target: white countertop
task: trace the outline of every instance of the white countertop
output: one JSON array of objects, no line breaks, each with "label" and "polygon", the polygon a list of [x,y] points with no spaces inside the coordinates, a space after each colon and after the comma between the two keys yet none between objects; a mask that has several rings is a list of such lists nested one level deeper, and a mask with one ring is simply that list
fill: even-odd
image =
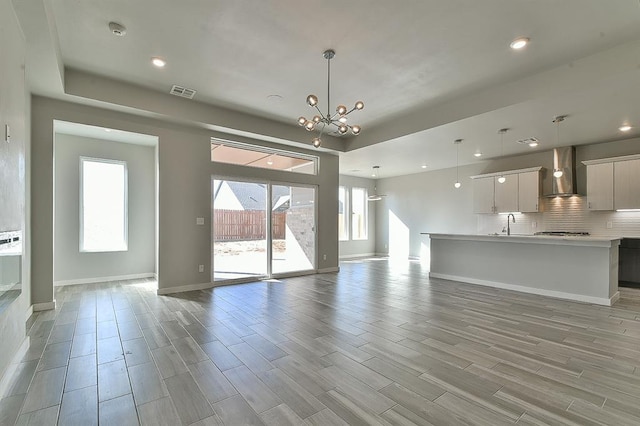
[{"label": "white countertop", "polygon": [[559,236],[537,235],[531,235],[523,234],[519,235],[491,234],[453,234],[431,233],[423,233],[433,239],[442,239],[459,240],[507,243],[520,243],[531,244],[554,245],[587,246],[606,247],[617,246],[622,238],[619,237],[604,237],[582,236]]}]

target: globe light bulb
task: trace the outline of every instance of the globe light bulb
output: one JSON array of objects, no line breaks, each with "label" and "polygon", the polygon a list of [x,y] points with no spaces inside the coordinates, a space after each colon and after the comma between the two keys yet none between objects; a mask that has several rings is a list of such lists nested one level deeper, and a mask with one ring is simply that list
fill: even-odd
[{"label": "globe light bulb", "polygon": [[344,125],[339,126],[338,130],[340,134],[344,134],[348,131],[348,127],[347,126],[343,124]]},{"label": "globe light bulb", "polygon": [[342,105],[340,105],[336,108],[336,112],[341,116],[346,114],[347,110],[346,106]]},{"label": "globe light bulb", "polygon": [[461,183],[459,182],[455,182],[454,186],[457,190],[458,189],[461,187]]},{"label": "globe light bulb", "polygon": [[315,115],[312,119],[313,122],[316,123],[320,122],[321,121],[321,117],[317,115]]},{"label": "globe light bulb", "polygon": [[305,123],[305,127],[307,131],[312,131],[315,127],[315,123],[312,121],[308,121]]},{"label": "globe light bulb", "polygon": [[301,116],[302,117],[299,117],[297,121],[300,126],[304,126],[306,124],[307,120],[305,117]]},{"label": "globe light bulb", "polygon": [[361,131],[361,127],[358,125],[353,125],[351,129],[353,134],[356,135],[358,135]]},{"label": "globe light bulb", "polygon": [[360,101],[359,101],[355,103],[355,109],[358,110],[362,110],[364,107],[364,102]]},{"label": "globe light bulb", "polygon": [[313,139],[313,146],[316,148],[320,147],[321,143],[321,139],[317,137]]},{"label": "globe light bulb", "polygon": [[346,123],[348,120],[346,116],[343,116],[339,118],[338,121],[342,123]]},{"label": "globe light bulb", "polygon": [[318,101],[318,98],[314,95],[312,94],[308,96],[306,100],[309,106],[313,106],[317,105]]}]

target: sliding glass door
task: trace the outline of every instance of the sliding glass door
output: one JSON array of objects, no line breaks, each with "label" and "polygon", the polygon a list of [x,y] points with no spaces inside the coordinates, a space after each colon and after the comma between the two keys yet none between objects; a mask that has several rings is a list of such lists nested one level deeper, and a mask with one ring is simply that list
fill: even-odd
[{"label": "sliding glass door", "polygon": [[263,183],[213,179],[213,218],[212,222],[213,258],[213,281],[247,278],[262,278],[268,276],[267,261],[267,210],[268,206],[267,191],[267,185]]},{"label": "sliding glass door", "polygon": [[258,279],[314,269],[316,256],[316,228],[315,202],[316,192],[314,187],[297,186],[251,181],[231,180],[213,177],[212,182],[212,268],[214,281],[243,280]]},{"label": "sliding glass door", "polygon": [[272,185],[274,203],[271,210],[272,222],[272,274],[277,274],[309,270],[314,269],[315,263],[316,244],[315,223],[315,188],[311,187]]}]

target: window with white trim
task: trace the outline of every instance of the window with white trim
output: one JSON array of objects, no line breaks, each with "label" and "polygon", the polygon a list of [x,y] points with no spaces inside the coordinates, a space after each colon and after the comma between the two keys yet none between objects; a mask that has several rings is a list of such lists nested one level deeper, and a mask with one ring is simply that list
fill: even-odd
[{"label": "window with white trim", "polygon": [[339,241],[349,241],[349,215],[348,196],[348,192],[347,188],[343,186],[339,186],[338,191],[338,231]]},{"label": "window with white trim", "polygon": [[127,165],[125,161],[80,157],[80,252],[103,252],[126,251],[128,247],[127,210],[128,206],[127,181]]},{"label": "window with white trim", "polygon": [[352,240],[366,240],[368,236],[367,203],[367,189],[354,187],[351,191],[351,206],[352,216],[351,222]]}]

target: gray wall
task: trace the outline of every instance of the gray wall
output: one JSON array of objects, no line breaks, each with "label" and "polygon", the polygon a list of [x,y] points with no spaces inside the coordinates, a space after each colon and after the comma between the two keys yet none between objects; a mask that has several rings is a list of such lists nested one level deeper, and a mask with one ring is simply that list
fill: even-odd
[{"label": "gray wall", "polygon": [[[54,281],[58,283],[134,275],[155,274],[155,147],[121,143],[62,134],[56,134],[54,154],[55,162]],[[79,162],[81,156],[126,161],[128,177],[128,251],[96,253],[79,251]]]},{"label": "gray wall", "polygon": [[[375,246],[376,236],[376,217],[377,203],[381,203],[380,200],[375,202],[368,202],[368,240],[359,240],[339,241],[340,258],[345,258],[376,254]],[[350,189],[353,187],[367,188],[369,194],[373,194],[376,183],[375,180],[349,176],[343,175],[339,175],[339,186],[345,186],[350,194]],[[349,228],[349,235],[351,235],[351,228]]]},{"label": "gray wall", "polygon": [[[29,135],[29,104],[24,80],[25,55],[24,40],[10,0],[0,0],[0,77],[0,131],[2,135],[0,142],[0,231],[13,230],[23,230],[23,255],[21,261],[22,292],[0,315],[0,380],[8,369],[17,350],[25,340],[25,322],[30,304],[29,241],[30,229],[28,225],[29,203],[27,193],[30,142]],[[11,131],[11,141],[8,145],[4,140],[4,124],[9,124]]]},{"label": "gray wall", "polygon": [[[474,234],[485,227],[488,216],[500,218],[496,215],[477,215],[473,213],[473,189],[472,180],[466,177],[481,174],[539,166],[544,166],[542,186],[543,195],[551,192],[551,172],[553,165],[553,151],[543,151],[530,154],[508,157],[460,167],[462,187],[456,190],[453,186],[455,180],[456,172],[454,168],[384,179],[378,182],[379,191],[388,195],[383,201],[377,204],[376,223],[376,253],[389,253],[389,244],[395,239],[406,240],[406,248],[410,257],[429,256],[429,238],[419,234],[423,232],[446,233],[469,233]],[[634,154],[640,153],[640,139],[631,139],[576,147],[576,170],[579,194],[586,194],[586,169],[580,162],[584,160]],[[406,225],[407,234],[398,236],[397,228],[389,227],[390,221]],[[532,233],[530,226],[518,232]],[[532,231],[539,231],[545,229],[537,228]]]},{"label": "gray wall", "polygon": [[[318,186],[319,217],[318,222],[318,269],[338,268],[337,219],[338,157],[321,151],[304,151],[320,156],[320,173],[316,176],[222,164],[215,164],[210,161],[210,137],[232,138],[227,135],[207,129],[176,124],[168,119],[156,119],[34,96],[32,103],[32,160],[33,240],[38,242],[32,250],[33,298],[35,303],[51,301],[53,297],[53,120],[56,119],[158,136],[159,236],[158,284],[160,289],[206,283],[210,282],[211,224],[211,175],[250,178],[275,182],[291,182]],[[240,137],[231,137],[236,140],[266,145],[270,144]],[[196,226],[196,217],[205,217],[205,226]],[[198,273],[198,264],[206,265],[204,273]],[[327,254],[327,261],[323,260],[323,254]],[[301,149],[291,147],[295,152]]]}]

